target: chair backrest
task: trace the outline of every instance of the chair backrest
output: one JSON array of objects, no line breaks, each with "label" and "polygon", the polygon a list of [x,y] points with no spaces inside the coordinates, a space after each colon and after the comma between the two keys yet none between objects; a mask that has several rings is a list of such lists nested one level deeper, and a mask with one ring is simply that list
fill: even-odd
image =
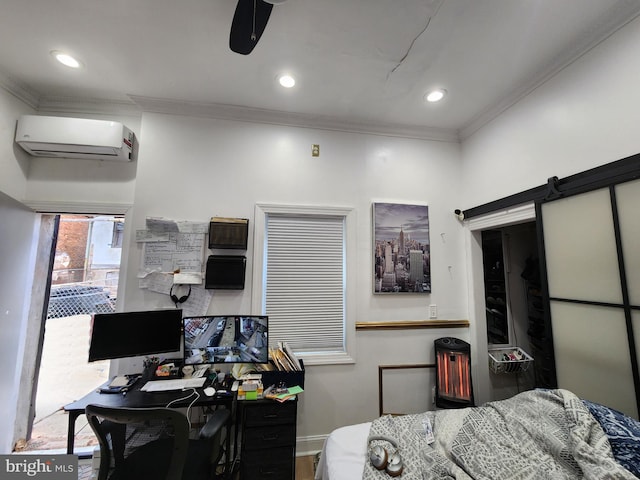
[{"label": "chair backrest", "polygon": [[126,408],[106,407],[98,405],[88,405],[85,410],[88,421],[98,439],[100,447],[100,464],[98,480],[112,479],[116,480],[151,478],[161,480],[181,480],[189,443],[189,424],[187,418],[178,411],[166,408]]}]

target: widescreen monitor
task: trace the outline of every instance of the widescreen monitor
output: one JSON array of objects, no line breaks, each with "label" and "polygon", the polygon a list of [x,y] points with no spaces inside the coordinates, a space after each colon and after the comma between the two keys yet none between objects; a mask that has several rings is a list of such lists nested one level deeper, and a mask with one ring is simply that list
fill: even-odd
[{"label": "widescreen monitor", "polygon": [[252,315],[221,315],[219,316],[199,316],[187,317],[183,318],[184,342],[184,354],[185,364],[245,363],[256,363],[263,364],[268,363],[268,317]]},{"label": "widescreen monitor", "polygon": [[89,351],[89,362],[100,360],[168,353],[180,351],[182,334],[182,310],[178,309],[94,314],[92,321],[90,346]]}]

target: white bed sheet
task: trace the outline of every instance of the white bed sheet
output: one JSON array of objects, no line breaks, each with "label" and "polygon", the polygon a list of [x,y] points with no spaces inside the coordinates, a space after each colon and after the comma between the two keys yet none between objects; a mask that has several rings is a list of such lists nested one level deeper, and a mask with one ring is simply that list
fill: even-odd
[{"label": "white bed sheet", "polygon": [[331,433],[324,444],[316,471],[315,480],[356,480],[362,478],[367,454],[367,443],[371,422],[337,428]]}]

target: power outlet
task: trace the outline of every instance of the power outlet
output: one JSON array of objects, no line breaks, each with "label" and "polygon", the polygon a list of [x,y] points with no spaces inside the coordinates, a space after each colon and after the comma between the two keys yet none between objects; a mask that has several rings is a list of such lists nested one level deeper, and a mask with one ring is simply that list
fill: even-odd
[{"label": "power outlet", "polygon": [[429,318],[432,319],[437,319],[437,306],[436,304],[432,304],[430,305],[429,306]]}]

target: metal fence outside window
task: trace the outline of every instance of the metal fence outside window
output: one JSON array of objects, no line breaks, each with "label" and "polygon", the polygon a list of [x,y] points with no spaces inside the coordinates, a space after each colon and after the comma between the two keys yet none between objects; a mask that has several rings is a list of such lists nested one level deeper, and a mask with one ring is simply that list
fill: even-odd
[{"label": "metal fence outside window", "polygon": [[115,297],[111,297],[108,286],[97,285],[94,283],[76,283],[74,284],[52,285],[49,300],[47,314],[47,319],[64,317],[81,314],[104,313],[110,313],[115,311]]}]

